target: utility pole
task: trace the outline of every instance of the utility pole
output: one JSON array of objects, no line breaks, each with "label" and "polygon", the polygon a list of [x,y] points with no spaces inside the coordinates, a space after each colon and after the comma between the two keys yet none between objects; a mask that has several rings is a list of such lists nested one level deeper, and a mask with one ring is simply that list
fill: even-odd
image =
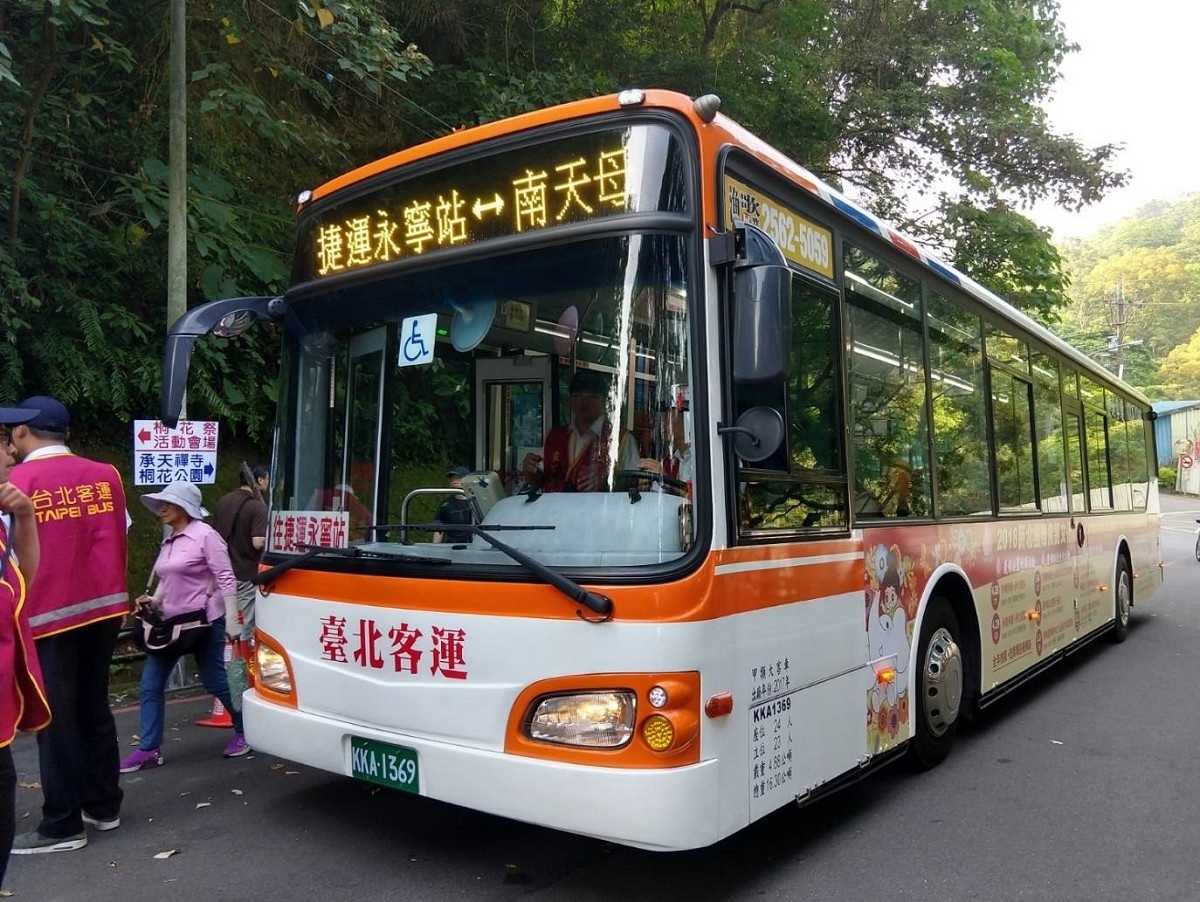
[{"label": "utility pole", "polygon": [[[186,78],[186,0],[170,0],[169,74],[168,223],[167,296],[167,322],[168,330],[187,310],[187,230]],[[182,657],[169,674],[169,684],[173,689],[189,685]],[[180,419],[186,419],[186,389],[181,400]],[[164,537],[170,529],[164,525]]]},{"label": "utility pole", "polygon": [[[170,0],[169,97],[169,146],[168,155],[169,177],[168,219],[167,304],[167,324],[169,329],[187,310],[187,210],[186,55],[186,0]],[[181,418],[186,418],[186,391],[180,413]]]},{"label": "utility pole", "polygon": [[1124,356],[1124,335],[1126,323],[1126,303],[1123,290],[1123,279],[1118,280],[1117,296],[1115,302],[1115,321],[1116,341],[1115,350],[1117,378],[1123,380]]}]

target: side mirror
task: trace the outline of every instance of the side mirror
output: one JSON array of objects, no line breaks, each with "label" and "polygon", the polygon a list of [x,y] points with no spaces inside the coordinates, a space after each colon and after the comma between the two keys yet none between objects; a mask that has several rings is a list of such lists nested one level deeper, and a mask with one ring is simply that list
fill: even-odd
[{"label": "side mirror", "polygon": [[255,322],[283,319],[284,301],[279,297],[258,296],[210,301],[186,312],[169,328],[164,347],[162,370],[162,395],[160,417],[165,425],[174,426],[178,421],[186,386],[192,350],[195,340],[204,335],[213,334],[224,337],[232,337],[241,334]]},{"label": "side mirror", "polygon": [[732,307],[733,341],[732,347],[733,397],[736,425],[719,428],[718,432],[732,434],[735,451],[741,460],[762,469],[787,472],[787,386],[790,368],[791,338],[791,288],[792,274],[780,249],[765,231],[753,225],[737,224],[735,230],[735,252]]},{"label": "side mirror", "polygon": [[736,386],[785,383],[788,377],[791,342],[791,287],[792,273],[778,247],[766,233],[753,225],[742,225],[737,234],[738,258],[734,265],[733,330],[733,375]]},{"label": "side mirror", "polygon": [[784,440],[786,429],[782,414],[774,408],[758,405],[747,410],[738,417],[736,425],[730,427],[718,426],[718,434],[734,434],[734,450],[741,459],[749,463],[760,463],[768,459],[778,451]]}]

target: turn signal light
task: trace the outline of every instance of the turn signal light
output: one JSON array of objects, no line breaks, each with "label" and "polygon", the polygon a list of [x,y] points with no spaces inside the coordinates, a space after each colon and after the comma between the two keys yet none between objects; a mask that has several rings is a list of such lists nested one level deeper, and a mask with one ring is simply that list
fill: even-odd
[{"label": "turn signal light", "polygon": [[733,710],[733,696],[731,692],[723,692],[712,696],[705,702],[705,713],[710,718],[715,718],[731,714]]},{"label": "turn signal light", "polygon": [[879,685],[884,686],[891,684],[895,681],[897,674],[896,668],[892,666],[885,666],[876,669],[876,681]]},{"label": "turn signal light", "polygon": [[642,727],[642,735],[647,746],[657,752],[665,751],[674,743],[675,737],[674,726],[668,718],[662,715],[656,714],[647,718]]}]

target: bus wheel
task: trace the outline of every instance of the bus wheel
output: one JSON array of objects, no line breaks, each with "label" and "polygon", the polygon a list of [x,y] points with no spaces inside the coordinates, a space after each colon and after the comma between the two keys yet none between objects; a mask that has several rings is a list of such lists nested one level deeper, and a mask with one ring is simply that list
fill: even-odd
[{"label": "bus wheel", "polygon": [[1123,555],[1119,558],[1114,588],[1115,604],[1115,617],[1112,635],[1112,640],[1116,643],[1124,642],[1128,635],[1131,608],[1133,601],[1133,586],[1129,563]]},{"label": "bus wheel", "polygon": [[917,661],[920,668],[916,678],[915,731],[909,750],[910,762],[919,769],[928,769],[940,763],[948,754],[957,731],[965,684],[965,676],[958,621],[950,604],[944,597],[934,597],[921,626]]}]

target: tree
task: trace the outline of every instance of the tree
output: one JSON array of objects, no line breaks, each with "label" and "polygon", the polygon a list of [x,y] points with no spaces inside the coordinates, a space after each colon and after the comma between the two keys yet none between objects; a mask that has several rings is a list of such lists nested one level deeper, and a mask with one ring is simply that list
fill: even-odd
[{"label": "tree", "polygon": [[[1070,50],[1053,0],[398,0],[193,0],[189,5],[189,264],[191,299],[281,291],[287,278],[295,195],[348,168],[457,127],[631,85],[721,94],[725,110],[810,169],[845,189],[866,192],[866,203],[1035,315],[1049,320],[1066,283],[1047,235],[1019,214],[1019,205],[1047,196],[1072,207],[1090,202],[1124,178],[1110,168],[1112,147],[1087,148],[1050,130],[1040,106]],[[48,390],[84,407],[82,422],[100,425],[157,409],[158,343],[164,323],[167,0],[9,0],[0,7],[0,121],[13,124],[0,139],[0,398]],[[275,366],[260,342],[240,341],[198,351],[192,384],[193,415],[221,416],[252,437],[263,436],[270,421]],[[1179,251],[1186,268],[1198,260]]]},{"label": "tree", "polygon": [[[123,4],[102,0],[15,0],[0,9],[0,36],[12,60],[0,76],[0,121],[21,123],[21,133],[0,136],[0,211],[8,228],[0,254],[0,397],[49,392],[81,410],[80,426],[98,426],[157,410],[159,338],[165,330],[166,88],[167,5],[164,1]],[[280,291],[285,285],[295,193],[387,144],[414,139],[400,128],[407,99],[397,87],[424,74],[429,60],[406,44],[370,0],[271,5],[212,0],[189,5],[189,197],[188,202],[190,299]],[[237,431],[260,438],[270,425],[275,365],[255,342],[199,350],[192,383],[197,414],[225,417]]]},{"label": "tree", "polygon": [[1172,397],[1182,399],[1200,398],[1200,329],[1197,329],[1186,343],[1179,345],[1170,351],[1162,365],[1163,376],[1168,380],[1168,390]]},{"label": "tree", "polygon": [[[1120,359],[1127,379],[1156,397],[1185,399],[1193,396],[1183,375],[1200,307],[1200,196],[1194,195],[1175,202],[1158,201],[1144,206],[1135,214],[1105,228],[1087,239],[1070,242],[1063,250],[1072,279],[1071,304],[1065,309],[1060,334],[1111,367]],[[1107,347],[1118,338],[1123,346],[1119,349]]]},{"label": "tree", "polygon": [[[1053,0],[1016,3],[985,0],[651,0],[545,0],[520,12],[510,3],[426,3],[415,3],[409,21],[431,47],[439,35],[454,34],[452,72],[441,72],[418,90],[460,94],[469,85],[473,111],[485,119],[572,97],[585,87],[663,86],[696,95],[713,92],[723,97],[723,109],[819,175],[861,196],[862,201],[1040,319],[1053,320],[1068,283],[1049,235],[1017,212],[1016,206],[1047,198],[1074,209],[1094,201],[1126,178],[1111,168],[1114,146],[1088,147],[1051,131],[1042,107],[1065,55],[1075,49],[1064,34]],[[504,27],[482,29],[483,13]]]}]

